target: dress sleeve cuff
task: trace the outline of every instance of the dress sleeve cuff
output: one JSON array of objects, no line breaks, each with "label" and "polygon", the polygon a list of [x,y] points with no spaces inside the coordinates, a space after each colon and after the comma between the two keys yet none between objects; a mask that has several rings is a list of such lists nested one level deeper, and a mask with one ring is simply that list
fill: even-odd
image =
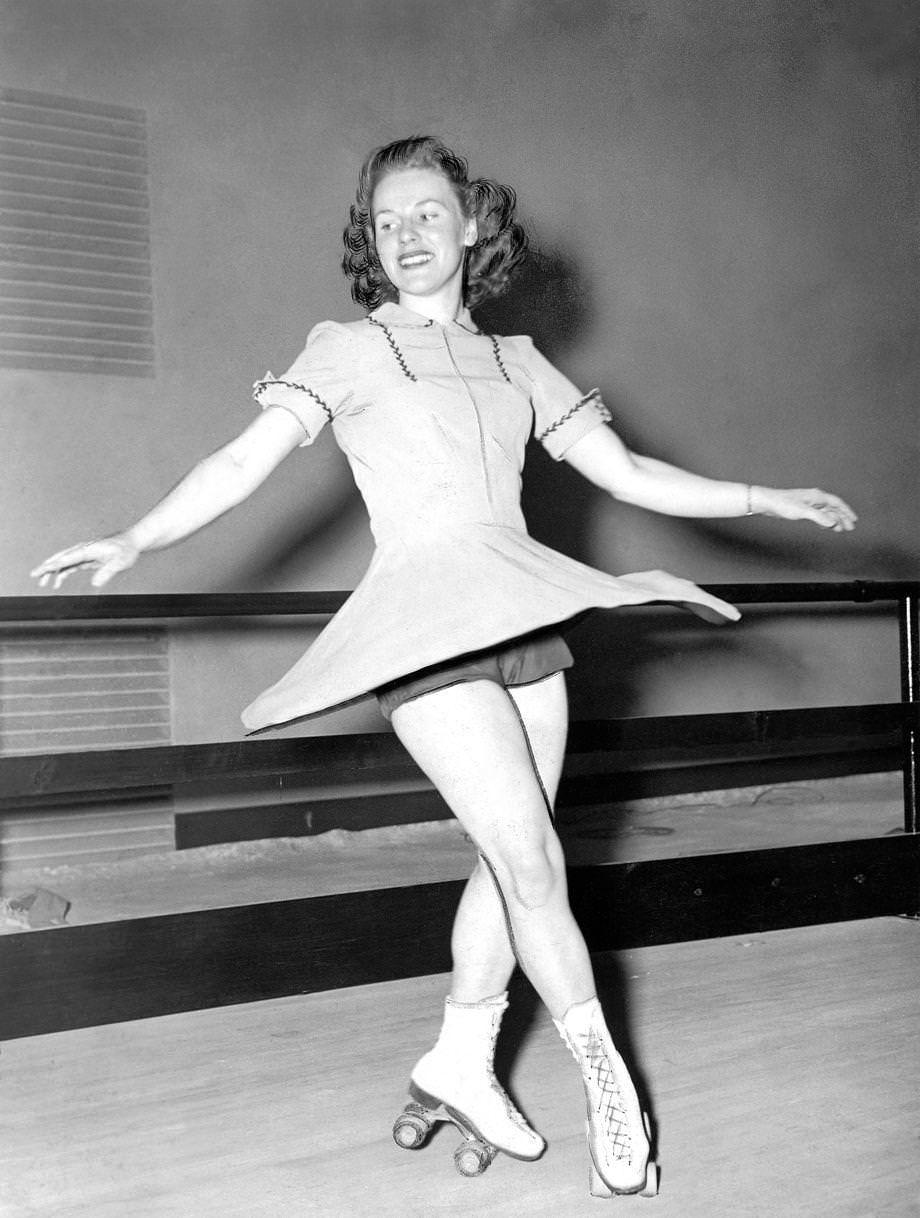
[{"label": "dress sleeve cuff", "polygon": [[263,378],[254,383],[252,396],[263,410],[273,406],[287,410],[298,420],[305,434],[302,446],[311,444],[325,422],[333,419],[332,411],[324,400],[314,391],[299,383],[276,378],[269,370]]},{"label": "dress sleeve cuff", "polygon": [[595,388],[576,402],[536,435],[536,439],[541,443],[555,460],[562,460],[570,447],[585,435],[596,427],[611,420],[611,413],[601,398],[600,390]]}]

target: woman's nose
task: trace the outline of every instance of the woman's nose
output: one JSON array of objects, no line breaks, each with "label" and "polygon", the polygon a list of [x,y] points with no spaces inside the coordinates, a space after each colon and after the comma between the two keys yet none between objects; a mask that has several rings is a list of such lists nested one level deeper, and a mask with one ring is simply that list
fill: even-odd
[{"label": "woman's nose", "polygon": [[407,224],[402,227],[399,236],[400,244],[405,245],[417,240],[417,233],[413,224]]}]

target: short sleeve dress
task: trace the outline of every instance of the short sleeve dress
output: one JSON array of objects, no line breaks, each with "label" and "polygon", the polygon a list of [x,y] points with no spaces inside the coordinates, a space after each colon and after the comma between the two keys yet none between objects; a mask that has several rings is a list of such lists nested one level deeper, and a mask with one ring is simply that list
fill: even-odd
[{"label": "short sleeve dress", "polygon": [[376,688],[423,668],[571,619],[589,609],[657,602],[680,604],[715,622],[739,617],[737,610],[685,580],[657,570],[613,577],[558,553],[529,537],[521,510],[521,478],[526,444],[532,433],[558,461],[576,441],[610,418],[596,390],[584,395],[544,358],[527,337],[497,337],[478,331],[469,316],[443,326],[389,302],[356,323],[323,322],[311,331],[304,350],[282,377],[266,374],[253,393],[261,406],[289,410],[302,425],[306,446],[330,423],[366,505],[375,542],[373,557],[361,582],[299,661],[243,711],[243,724],[252,732],[323,712],[371,694]]}]

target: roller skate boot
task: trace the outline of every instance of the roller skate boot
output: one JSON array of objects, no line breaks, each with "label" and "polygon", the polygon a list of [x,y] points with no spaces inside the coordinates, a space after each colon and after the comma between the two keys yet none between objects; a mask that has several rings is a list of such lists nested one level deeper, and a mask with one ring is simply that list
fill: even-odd
[{"label": "roller skate boot", "polygon": [[397,1118],[393,1130],[394,1141],[404,1149],[417,1149],[424,1145],[436,1122],[451,1122],[465,1139],[453,1155],[458,1172],[472,1177],[485,1171],[499,1151],[523,1160],[537,1160],[545,1149],[545,1142],[527,1123],[496,1079],[493,1070],[495,1045],[503,1012],[507,1007],[506,993],[474,1004],[461,1004],[447,998],[441,1032],[435,1047],[421,1058],[412,1071],[409,1087],[411,1101]]},{"label": "roller skate boot", "polygon": [[650,1136],[648,1118],[641,1110],[636,1092],[624,1062],[614,1046],[597,998],[571,1006],[561,1021],[553,1022],[581,1068],[587,1104],[586,1132],[590,1159],[589,1184],[591,1195],[601,1197],[636,1194],[649,1197],[657,1195],[657,1166],[650,1158]]}]

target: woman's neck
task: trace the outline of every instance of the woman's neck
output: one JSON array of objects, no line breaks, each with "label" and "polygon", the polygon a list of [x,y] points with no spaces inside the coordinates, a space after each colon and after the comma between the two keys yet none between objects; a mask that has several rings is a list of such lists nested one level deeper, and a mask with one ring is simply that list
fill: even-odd
[{"label": "woman's neck", "polygon": [[400,307],[441,324],[450,324],[467,313],[459,293],[452,293],[448,296],[415,296],[405,293],[398,293],[398,303]]}]

